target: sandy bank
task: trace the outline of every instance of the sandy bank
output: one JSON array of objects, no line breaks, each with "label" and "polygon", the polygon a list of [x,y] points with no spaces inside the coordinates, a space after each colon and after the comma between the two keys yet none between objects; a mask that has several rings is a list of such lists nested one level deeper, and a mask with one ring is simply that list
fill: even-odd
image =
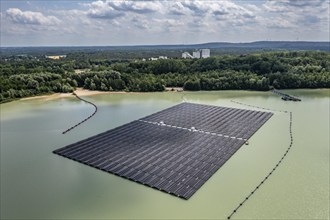
[{"label": "sandy bank", "polygon": [[71,93],[56,93],[54,94],[48,95],[44,95],[36,96],[28,97],[20,99],[21,100],[27,100],[40,99],[51,100],[60,98],[64,98],[69,97],[74,95]]},{"label": "sandy bank", "polygon": [[113,92],[115,91],[102,91],[90,90],[79,88],[77,88],[74,92],[79,96],[89,96],[103,94],[126,94],[127,92],[127,94],[130,92],[119,91]]},{"label": "sandy bank", "polygon": [[[133,92],[115,91],[99,91],[89,90],[81,88],[78,88],[73,92],[79,96],[90,96],[104,94],[142,94],[144,93],[137,92]],[[73,97],[73,93],[56,93],[54,94],[48,95],[44,95],[29,97],[23,98],[19,100],[27,100],[38,99],[51,100],[61,98]]]}]

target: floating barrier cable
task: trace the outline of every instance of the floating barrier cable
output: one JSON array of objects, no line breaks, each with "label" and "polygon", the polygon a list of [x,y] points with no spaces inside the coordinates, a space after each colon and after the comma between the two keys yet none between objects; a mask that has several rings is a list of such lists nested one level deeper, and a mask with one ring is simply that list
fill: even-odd
[{"label": "floating barrier cable", "polygon": [[98,109],[96,105],[95,104],[80,97],[75,93],[72,94],[76,96],[76,98],[78,98],[80,100],[85,102],[93,106],[94,106],[95,109],[93,113],[89,116],[80,122],[73,126],[62,132],[62,134],[65,134],[75,128],[88,120],[95,115]]},{"label": "floating barrier cable", "polygon": [[277,112],[288,113],[288,111],[284,110],[279,110],[266,108],[257,106],[255,106],[248,104],[243,103],[233,100],[231,100],[231,102],[242,105],[255,108],[264,110],[268,111]]},{"label": "floating barrier cable", "polygon": [[[291,148],[293,144],[292,124],[292,120],[293,116],[292,117],[292,112],[282,111],[278,111],[281,112],[289,113],[289,127],[290,139],[290,143],[287,149],[281,158],[273,168],[264,178],[251,192],[250,194],[246,196],[244,200],[235,208],[227,218],[227,219],[231,219],[232,217],[247,201],[268,179],[279,166],[287,155]],[[233,101],[233,102],[248,106],[261,109],[269,110],[271,109],[268,109],[260,107],[250,105]],[[272,111],[274,111],[275,110],[270,110]]]}]

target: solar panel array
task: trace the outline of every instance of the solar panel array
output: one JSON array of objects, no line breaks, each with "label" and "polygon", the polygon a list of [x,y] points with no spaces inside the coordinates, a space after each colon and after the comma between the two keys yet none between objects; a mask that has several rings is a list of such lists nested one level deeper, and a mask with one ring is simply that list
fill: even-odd
[{"label": "solar panel array", "polygon": [[188,199],[241,147],[272,115],[272,113],[247,110],[187,103],[182,103],[138,120],[129,123],[54,151],[57,154],[77,161],[107,172],[135,181],[183,198]]}]

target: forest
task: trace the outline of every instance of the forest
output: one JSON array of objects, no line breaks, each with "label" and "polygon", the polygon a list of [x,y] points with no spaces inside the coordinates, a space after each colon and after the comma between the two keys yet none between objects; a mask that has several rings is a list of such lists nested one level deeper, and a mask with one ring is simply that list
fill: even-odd
[{"label": "forest", "polygon": [[179,58],[161,59],[152,61],[139,59],[110,59],[97,53],[79,52],[68,53],[66,57],[58,60],[51,60],[42,55],[35,56],[29,55],[13,55],[1,56],[0,65],[0,102],[5,102],[24,97],[61,92],[65,93],[74,91],[77,86],[92,90],[113,91],[142,92],[164,91],[166,87],[182,87],[186,90],[194,91],[203,90],[251,90],[266,91],[272,89],[323,88],[330,88],[330,53],[317,51],[274,51],[272,52],[255,52],[247,54],[228,54],[213,56],[203,59],[183,59]]}]

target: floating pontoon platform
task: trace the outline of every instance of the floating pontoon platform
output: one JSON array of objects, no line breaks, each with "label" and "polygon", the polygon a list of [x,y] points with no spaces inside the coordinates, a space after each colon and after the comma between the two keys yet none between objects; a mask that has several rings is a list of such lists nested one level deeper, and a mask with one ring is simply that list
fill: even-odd
[{"label": "floating pontoon platform", "polygon": [[148,116],[78,142],[54,151],[54,153],[99,169],[180,197],[188,200],[252,135],[271,117],[272,113],[231,108],[187,103],[182,103]]}]

